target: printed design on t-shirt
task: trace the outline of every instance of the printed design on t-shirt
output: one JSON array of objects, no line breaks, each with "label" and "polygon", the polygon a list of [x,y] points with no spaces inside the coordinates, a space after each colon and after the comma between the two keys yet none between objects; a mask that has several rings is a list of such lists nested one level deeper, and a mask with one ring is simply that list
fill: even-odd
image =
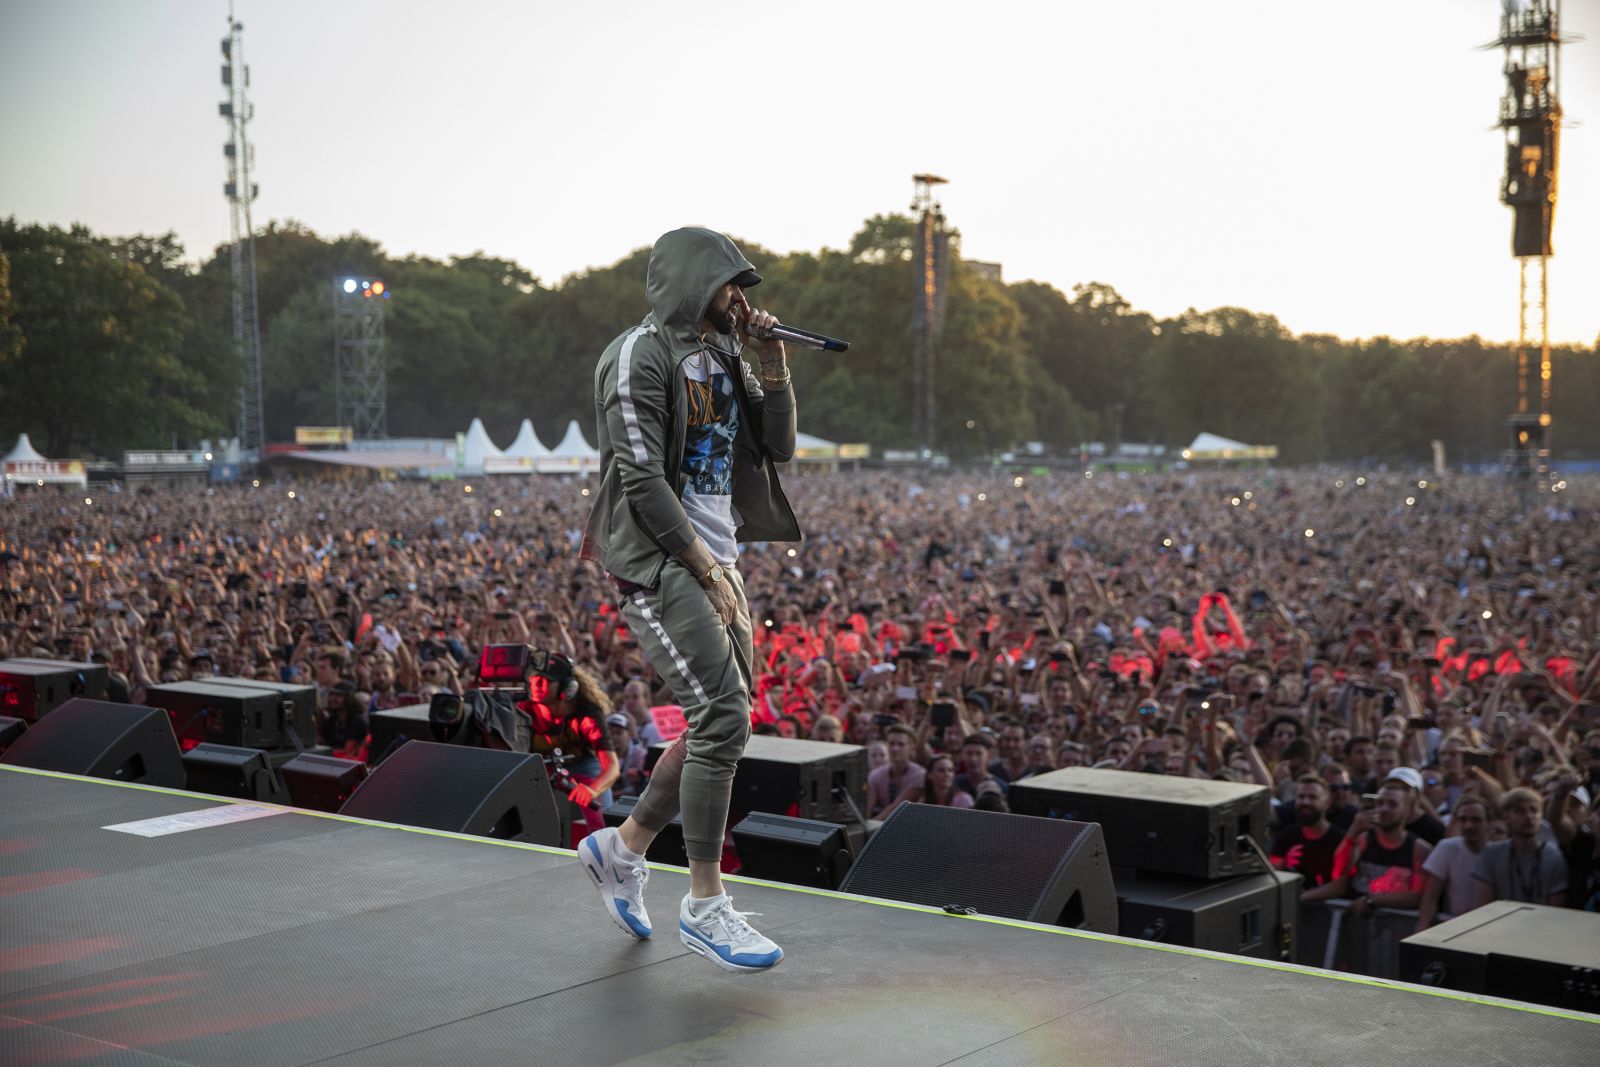
[{"label": "printed design on t-shirt", "polygon": [[706,382],[686,378],[688,406],[687,431],[682,469],[687,479],[686,489],[700,495],[731,495],[733,445],[738,430],[739,418],[731,376],[715,368]]}]

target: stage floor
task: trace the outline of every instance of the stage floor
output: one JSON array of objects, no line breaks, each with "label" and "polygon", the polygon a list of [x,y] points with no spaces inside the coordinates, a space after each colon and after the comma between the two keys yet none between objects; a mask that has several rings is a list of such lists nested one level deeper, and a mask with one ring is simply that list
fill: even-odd
[{"label": "stage floor", "polygon": [[731,887],[736,905],[785,948],[785,961],[768,974],[731,975],[681,946],[672,919],[688,878],[679,868],[657,867],[647,892],[658,936],[636,943],[607,919],[572,853],[274,808],[271,816],[201,825],[155,837],[105,827],[196,811],[202,824],[263,806],[0,766],[0,1064],[382,1065],[575,1064],[943,1065],[1061,1064],[1124,1065],[1432,1064],[1596,1062],[1600,1017],[1225,956],[743,880]]}]

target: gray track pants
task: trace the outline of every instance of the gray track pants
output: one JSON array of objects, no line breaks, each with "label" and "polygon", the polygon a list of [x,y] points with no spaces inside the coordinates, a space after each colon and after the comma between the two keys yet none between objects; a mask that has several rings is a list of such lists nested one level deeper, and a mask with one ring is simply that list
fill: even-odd
[{"label": "gray track pants", "polygon": [[749,737],[753,657],[751,621],[742,579],[733,568],[724,568],[739,605],[732,626],[724,626],[695,577],[675,561],[668,561],[656,590],[641,590],[622,600],[621,612],[655,669],[667,680],[678,702],[683,706],[688,728],[656,763],[650,781],[633,810],[632,819],[652,832],[660,832],[681,809],[686,853],[690,860],[721,861],[735,768]]}]

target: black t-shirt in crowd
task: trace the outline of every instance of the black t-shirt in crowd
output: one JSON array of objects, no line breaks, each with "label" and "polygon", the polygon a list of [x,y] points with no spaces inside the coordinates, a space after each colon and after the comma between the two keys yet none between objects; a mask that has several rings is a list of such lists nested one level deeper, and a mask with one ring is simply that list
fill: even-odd
[{"label": "black t-shirt in crowd", "polygon": [[1445,835],[1446,829],[1443,823],[1435,817],[1424,813],[1406,825],[1405,830],[1411,833],[1427,842],[1430,846],[1438,844]]},{"label": "black t-shirt in crowd", "polygon": [[1303,888],[1311,888],[1325,883],[1332,879],[1336,851],[1344,836],[1343,831],[1330,825],[1319,837],[1308,837],[1302,824],[1296,823],[1279,831],[1273,840],[1271,854],[1274,860],[1282,863],[1282,870],[1303,875]]}]

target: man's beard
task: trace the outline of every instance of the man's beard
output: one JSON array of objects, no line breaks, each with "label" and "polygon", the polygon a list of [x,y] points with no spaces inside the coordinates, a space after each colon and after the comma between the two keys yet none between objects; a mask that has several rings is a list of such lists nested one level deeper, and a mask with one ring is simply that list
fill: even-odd
[{"label": "man's beard", "polygon": [[1297,807],[1296,810],[1297,821],[1304,826],[1316,825],[1322,820],[1322,812],[1318,809],[1302,807]]},{"label": "man's beard", "polygon": [[707,311],[707,319],[719,334],[733,334],[737,326],[737,317],[735,308],[731,303],[720,315],[713,309]]}]

